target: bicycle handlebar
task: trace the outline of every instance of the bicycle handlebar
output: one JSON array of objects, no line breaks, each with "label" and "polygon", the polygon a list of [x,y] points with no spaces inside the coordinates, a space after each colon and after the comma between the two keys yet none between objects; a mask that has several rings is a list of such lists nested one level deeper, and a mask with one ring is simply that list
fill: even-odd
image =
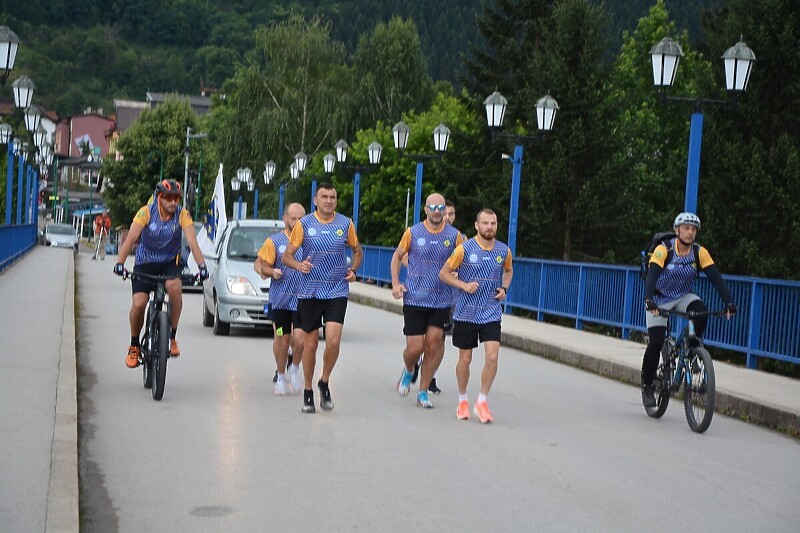
[{"label": "bicycle handlebar", "polygon": [[716,316],[721,317],[726,315],[727,309],[708,311],[688,311],[684,312],[673,309],[667,309],[659,307],[656,309],[661,316],[668,317],[671,315],[675,315],[681,317],[691,319],[706,316]]},{"label": "bicycle handlebar", "polygon": [[153,281],[157,282],[162,281],[166,281],[172,279],[181,279],[182,282],[192,282],[197,286],[199,283],[199,275],[185,275],[181,274],[175,275],[162,275],[164,274],[156,275],[139,272],[134,272],[126,271],[121,278],[124,280],[130,279],[134,280]]}]

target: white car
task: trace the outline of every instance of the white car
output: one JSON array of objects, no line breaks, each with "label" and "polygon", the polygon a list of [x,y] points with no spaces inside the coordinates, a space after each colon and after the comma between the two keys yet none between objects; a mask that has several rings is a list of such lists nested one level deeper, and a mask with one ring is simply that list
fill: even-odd
[{"label": "white car", "polygon": [[257,327],[272,328],[272,322],[267,317],[266,310],[269,299],[270,279],[263,279],[254,271],[253,264],[257,256],[258,251],[267,237],[284,229],[283,220],[238,220],[229,223],[213,253],[204,255],[210,276],[203,284],[202,324],[212,328],[215,335],[229,335],[231,326]]},{"label": "white car", "polygon": [[79,245],[79,240],[74,228],[68,224],[49,223],[46,226],[43,239],[45,246],[64,248],[70,248],[77,254]]}]

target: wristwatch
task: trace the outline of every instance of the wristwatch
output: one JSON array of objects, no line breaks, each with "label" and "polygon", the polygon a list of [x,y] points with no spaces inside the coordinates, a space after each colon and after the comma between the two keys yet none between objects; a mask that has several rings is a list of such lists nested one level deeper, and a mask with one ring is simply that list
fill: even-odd
[{"label": "wristwatch", "polygon": [[500,289],[503,289],[506,294],[508,291],[508,287],[504,286],[501,286]]}]

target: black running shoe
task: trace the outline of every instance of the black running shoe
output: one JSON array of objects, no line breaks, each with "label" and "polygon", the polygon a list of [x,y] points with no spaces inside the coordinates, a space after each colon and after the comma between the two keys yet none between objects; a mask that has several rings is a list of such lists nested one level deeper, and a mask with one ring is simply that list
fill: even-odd
[{"label": "black running shoe", "polygon": [[428,388],[428,391],[434,394],[440,394],[441,392],[437,385],[436,378],[432,378]]},{"label": "black running shoe", "polygon": [[642,400],[644,407],[651,408],[655,408],[657,405],[654,392],[654,387],[651,383],[650,385],[643,385],[641,393],[642,395]]},{"label": "black running shoe", "polygon": [[413,384],[417,382],[420,366],[418,361],[414,365],[414,370],[412,375],[411,382]]},{"label": "black running shoe", "polygon": [[320,380],[318,383],[318,388],[321,398],[320,405],[323,410],[329,411],[334,409],[334,404],[332,401],[330,391],[328,384]]},{"label": "black running shoe", "polygon": [[273,380],[273,383],[277,383],[278,377],[278,372],[276,369],[272,382]]},{"label": "black running shoe", "polygon": [[304,390],[304,398],[303,403],[302,412],[307,413],[315,413],[314,395],[313,390]]}]

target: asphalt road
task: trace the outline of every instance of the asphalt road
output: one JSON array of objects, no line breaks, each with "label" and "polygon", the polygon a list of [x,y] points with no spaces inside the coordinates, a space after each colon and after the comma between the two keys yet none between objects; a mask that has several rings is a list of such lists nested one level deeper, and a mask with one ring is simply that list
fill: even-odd
[{"label": "asphalt road", "polygon": [[[450,345],[437,378],[444,394],[434,398],[434,410],[416,408],[413,394],[401,399],[395,392],[404,341],[401,316],[354,304],[348,307],[341,356],[330,383],[336,410],[303,415],[300,396],[273,396],[271,339],[249,331],[233,331],[230,337],[216,337],[200,323],[201,294],[185,294],[183,319],[177,335],[184,355],[169,363],[164,400],[156,403],[141,385],[141,372],[124,367],[131,286],[111,274],[112,261],[92,261],[83,253],[78,260],[81,512],[84,531],[668,531],[796,531],[800,522],[800,443],[779,434],[717,415],[707,433],[699,436],[687,429],[681,402],[674,401],[663,419],[655,421],[644,414],[636,388],[510,349],[501,349],[499,374],[489,400],[496,421],[489,425],[456,420],[455,349]],[[476,351],[469,394],[476,399],[482,356]]]}]

